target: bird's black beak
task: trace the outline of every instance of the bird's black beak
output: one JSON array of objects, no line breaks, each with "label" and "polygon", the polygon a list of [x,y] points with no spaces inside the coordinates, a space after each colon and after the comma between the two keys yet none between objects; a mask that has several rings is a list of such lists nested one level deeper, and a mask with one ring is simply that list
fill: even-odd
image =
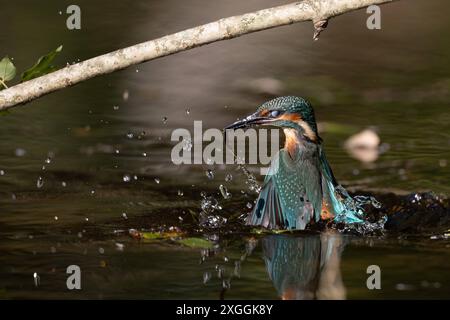
[{"label": "bird's black beak", "polygon": [[249,126],[256,125],[260,125],[272,122],[275,119],[267,117],[262,117],[258,112],[249,116],[244,119],[237,121],[224,128],[224,130],[233,129],[233,130],[237,129],[251,127]]}]

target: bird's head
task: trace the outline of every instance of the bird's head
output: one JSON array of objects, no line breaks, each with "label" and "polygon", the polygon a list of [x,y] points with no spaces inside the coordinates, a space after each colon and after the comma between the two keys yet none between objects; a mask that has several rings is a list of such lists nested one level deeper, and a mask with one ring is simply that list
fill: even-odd
[{"label": "bird's head", "polygon": [[318,134],[313,108],[308,101],[302,98],[293,96],[284,96],[266,102],[259,107],[256,112],[248,116],[244,119],[238,121],[226,127],[225,129],[233,129],[246,128],[255,125],[268,125],[278,127],[284,129],[292,129],[296,130],[306,139],[315,143],[319,143],[321,140]]}]

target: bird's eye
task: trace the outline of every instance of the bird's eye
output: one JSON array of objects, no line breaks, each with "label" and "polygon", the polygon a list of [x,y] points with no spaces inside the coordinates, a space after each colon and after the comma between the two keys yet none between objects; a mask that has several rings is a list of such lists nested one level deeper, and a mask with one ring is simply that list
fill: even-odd
[{"label": "bird's eye", "polygon": [[282,113],[278,110],[274,110],[270,112],[270,116],[273,117],[277,117]]}]

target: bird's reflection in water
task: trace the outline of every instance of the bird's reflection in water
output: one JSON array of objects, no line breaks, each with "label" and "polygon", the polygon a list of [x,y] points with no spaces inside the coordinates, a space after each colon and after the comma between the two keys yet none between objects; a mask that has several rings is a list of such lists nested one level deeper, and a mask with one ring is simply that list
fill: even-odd
[{"label": "bird's reflection in water", "polygon": [[283,299],[345,299],[346,293],[342,280],[340,270],[340,260],[344,245],[343,239],[341,235],[336,233],[323,233],[320,235],[302,237],[296,237],[284,235],[272,235],[261,239],[263,254],[267,272],[275,287],[279,295]]}]

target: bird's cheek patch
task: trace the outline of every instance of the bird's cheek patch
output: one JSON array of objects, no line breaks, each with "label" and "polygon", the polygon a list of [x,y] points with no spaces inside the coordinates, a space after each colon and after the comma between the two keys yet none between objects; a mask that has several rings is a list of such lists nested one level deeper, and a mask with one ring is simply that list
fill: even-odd
[{"label": "bird's cheek patch", "polygon": [[295,114],[291,114],[287,113],[289,114],[284,114],[277,118],[277,120],[285,120],[298,123],[300,120],[301,122],[301,117],[299,115]]},{"label": "bird's cheek patch", "polygon": [[317,142],[317,136],[316,134],[307,123],[302,120],[301,119],[298,123],[303,129],[305,133],[306,136],[312,141]]},{"label": "bird's cheek patch", "polygon": [[297,123],[304,131],[307,138],[315,142],[317,141],[317,136],[308,124],[297,114],[291,114],[287,113],[289,114],[284,114],[277,118],[279,120],[285,120]]}]

